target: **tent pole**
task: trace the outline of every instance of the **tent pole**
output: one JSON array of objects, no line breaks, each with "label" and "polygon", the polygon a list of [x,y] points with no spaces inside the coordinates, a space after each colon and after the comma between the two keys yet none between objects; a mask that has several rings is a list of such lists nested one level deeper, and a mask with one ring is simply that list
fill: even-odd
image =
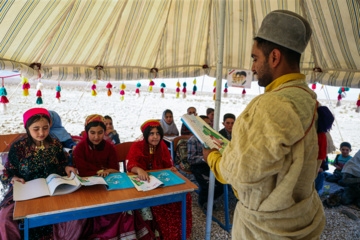
[{"label": "tent pole", "polygon": [[[216,81],[215,105],[214,120],[214,128],[217,132],[219,129],[220,112],[221,96],[221,89],[223,74],[223,60],[224,40],[225,20],[226,4],[225,0],[221,0],[220,3],[219,18],[218,27],[219,31],[218,40],[218,53],[217,58]],[[205,239],[210,240],[211,234],[212,210],[213,203],[214,199],[214,193],[215,177],[212,171],[210,171],[209,187],[208,198],[207,211],[206,228],[206,232]]]}]

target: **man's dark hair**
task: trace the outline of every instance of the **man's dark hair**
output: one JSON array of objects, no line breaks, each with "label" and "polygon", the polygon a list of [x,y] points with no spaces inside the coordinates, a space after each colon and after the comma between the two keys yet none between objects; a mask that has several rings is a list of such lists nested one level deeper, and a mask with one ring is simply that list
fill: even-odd
[{"label": "man's dark hair", "polygon": [[227,121],[225,120],[229,118],[236,120],[236,119],[235,115],[231,113],[226,113],[228,114],[225,114],[223,118],[223,122]]},{"label": "man's dark hair", "polygon": [[161,137],[159,144],[160,144],[162,140],[164,135],[163,128],[160,126],[153,127],[149,126],[143,131],[143,135],[146,142],[147,143],[149,144],[148,140],[151,130],[155,128],[158,130]]},{"label": "man's dark hair", "polygon": [[204,115],[200,115],[199,117],[204,120],[204,119],[208,119],[210,118]]},{"label": "man's dark hair", "polygon": [[[27,144],[28,146],[32,146],[30,145],[34,144],[36,145],[35,142],[30,133],[29,128],[32,124],[40,120],[42,119],[40,118],[44,118],[49,122],[49,126],[51,122],[51,121],[48,115],[44,114],[36,114],[32,116],[27,120],[27,121],[25,125],[26,132],[28,137]],[[49,135],[45,138],[45,142],[52,143],[53,141],[49,132]],[[49,127],[50,130],[50,126]]]},{"label": "man's dark hair", "polygon": [[104,118],[108,120],[111,120],[112,122],[112,118],[108,115],[105,115]]},{"label": "man's dark hair", "polygon": [[214,112],[214,109],[212,108],[207,108],[206,113],[208,115],[213,112]]},{"label": "man's dark hair", "polygon": [[240,77],[242,75],[246,77],[247,75],[245,71],[240,71],[242,72],[239,72]]},{"label": "man's dark hair", "polygon": [[265,56],[267,61],[268,59],[270,54],[274,49],[278,49],[281,53],[281,55],[285,58],[289,65],[294,66],[299,66],[301,57],[301,54],[292,50],[279,45],[261,38],[259,37],[255,37],[254,39],[257,43],[258,48],[260,48]]},{"label": "man's dark hair", "polygon": [[95,127],[100,126],[105,130],[103,131],[106,131],[106,127],[104,123],[103,122],[95,121],[96,122],[91,122],[86,125],[85,130],[88,135],[89,135],[88,132],[89,131],[91,127]]}]

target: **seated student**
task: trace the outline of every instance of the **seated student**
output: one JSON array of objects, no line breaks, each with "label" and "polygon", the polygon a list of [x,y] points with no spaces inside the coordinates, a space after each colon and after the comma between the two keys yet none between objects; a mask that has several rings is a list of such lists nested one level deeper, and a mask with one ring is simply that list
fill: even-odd
[{"label": "seated student", "polygon": [[[193,135],[187,142],[188,155],[187,160],[190,165],[190,169],[192,173],[195,177],[199,185],[200,189],[198,203],[201,209],[205,210],[207,206],[208,193],[209,181],[209,177],[210,169],[208,165],[203,159],[203,146],[198,139]],[[223,185],[215,179],[215,184],[214,199],[216,199],[223,194]],[[209,117],[201,115],[200,117],[207,123],[210,123]]]},{"label": "seated student", "polygon": [[164,132],[164,136],[179,136],[179,132],[173,120],[173,114],[171,110],[167,109],[163,112],[163,113],[161,121],[161,127],[162,127]]},{"label": "seated student", "polygon": [[353,203],[357,205],[357,207],[360,207],[360,150],[359,150],[352,159],[349,160],[344,166],[342,170],[343,176],[343,181],[346,185],[345,189],[344,187],[344,192],[341,197],[341,203],[345,205],[348,205]]},{"label": "seated student", "polygon": [[[23,116],[24,126],[26,130],[26,137],[12,144],[9,153],[7,162],[5,164],[5,168],[1,177],[1,183],[11,186],[0,205],[0,239],[10,239],[12,240],[21,239],[19,227],[19,222],[13,219],[13,214],[15,203],[13,200],[13,193],[12,186],[16,180],[22,183],[39,178],[46,178],[49,174],[55,173],[63,176],[66,175],[70,176],[71,172],[77,172],[74,168],[67,165],[67,161],[61,144],[58,140],[51,137],[49,133],[51,123],[49,112],[43,108],[32,108],[25,112]],[[29,234],[30,239],[53,239],[53,226],[49,225],[30,229]],[[67,239],[71,238],[69,235]]]},{"label": "seated student", "polygon": [[232,129],[235,121],[236,119],[235,115],[230,113],[226,113],[223,118],[223,122],[224,128],[219,131],[220,134],[229,140],[231,140]]},{"label": "seated student", "polygon": [[[152,170],[168,168],[173,171],[176,171],[171,157],[166,145],[163,140],[163,130],[159,121],[155,120],[148,120],[142,124],[141,129],[144,138],[133,143],[127,156],[128,162],[127,167],[128,171],[137,174],[141,180],[149,180],[149,176],[146,170]],[[181,239],[181,202],[174,202],[176,203],[164,204],[165,205],[151,207],[152,212],[155,221],[159,228],[160,236],[161,239],[169,239],[174,240]],[[191,202],[191,198],[190,194],[187,194],[186,209],[186,237],[188,238],[191,233],[192,221]]]},{"label": "seated student", "polygon": [[64,148],[69,148],[73,150],[75,149],[76,145],[76,144],[73,140],[70,135],[62,125],[61,119],[59,115],[54,111],[49,110],[48,112],[49,112],[52,122],[52,124],[50,128],[50,135],[55,138],[56,138],[60,141]]},{"label": "seated student", "polygon": [[[188,129],[184,123],[183,122],[181,129],[181,135],[192,135],[192,132]],[[196,109],[195,107],[189,107],[187,110],[187,114],[190,115],[192,115],[197,116]]]},{"label": "seated student", "polygon": [[321,191],[323,187],[325,178],[325,174],[324,172],[328,170],[328,157],[326,157],[326,159],[322,161],[321,165],[318,171],[318,175],[316,179],[315,180],[315,188],[318,193],[321,194]]},{"label": "seated student", "polygon": [[120,144],[119,134],[114,130],[112,118],[109,116],[107,115],[103,118],[105,118],[106,131],[105,134],[115,145]]},{"label": "seated student", "polygon": [[350,143],[346,142],[342,142],[340,145],[340,148],[341,154],[338,154],[335,159],[333,165],[334,165],[336,169],[334,170],[333,175],[328,176],[326,177],[326,181],[330,182],[334,182],[338,183],[341,179],[342,181],[342,175],[341,171],[343,167],[346,163],[348,161],[353,157],[348,154],[351,152],[351,147]]},{"label": "seated student", "polygon": [[206,112],[206,116],[209,118],[210,122],[209,126],[210,125],[212,127],[213,127],[214,121],[214,109],[212,108],[207,108]]},{"label": "seated student", "polygon": [[[105,119],[100,115],[95,114],[87,117],[85,123],[85,138],[79,143],[74,151],[74,160],[80,176],[85,177],[95,175],[105,177],[112,173],[118,173],[119,166],[117,160],[116,150],[112,144],[104,139],[104,135],[106,130]],[[92,221],[88,221],[91,226],[87,227],[87,231],[82,237],[86,239],[120,239],[124,236],[128,237],[125,239],[136,239],[136,233],[140,231],[143,235],[145,237],[140,239],[150,239],[155,236],[145,223],[138,212],[134,211],[128,211],[126,212],[111,214],[92,218]]]}]

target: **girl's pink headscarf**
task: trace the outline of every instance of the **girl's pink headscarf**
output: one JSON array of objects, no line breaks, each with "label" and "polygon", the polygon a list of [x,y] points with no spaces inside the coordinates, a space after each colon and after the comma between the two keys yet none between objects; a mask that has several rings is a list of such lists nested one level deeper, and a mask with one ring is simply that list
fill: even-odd
[{"label": "girl's pink headscarf", "polygon": [[48,110],[47,110],[43,108],[33,108],[31,109],[30,109],[23,114],[24,129],[25,127],[26,129],[26,123],[30,117],[31,117],[37,114],[42,114],[47,115],[50,119],[51,120],[50,114],[49,114]]}]

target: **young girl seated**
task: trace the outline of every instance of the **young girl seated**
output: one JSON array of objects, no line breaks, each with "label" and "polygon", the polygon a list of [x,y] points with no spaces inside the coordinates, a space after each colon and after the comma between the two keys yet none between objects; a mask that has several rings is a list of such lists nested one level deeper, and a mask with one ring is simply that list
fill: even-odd
[{"label": "young girl seated", "polygon": [[112,119],[110,116],[107,115],[103,118],[105,118],[106,131],[105,135],[108,136],[115,145],[118,144],[120,144],[119,134],[114,129]]},{"label": "young girl seated", "polygon": [[[74,161],[80,176],[86,177],[87,176],[97,175],[103,177],[105,177],[112,173],[118,173],[119,166],[117,160],[116,150],[112,144],[104,139],[105,130],[106,132],[105,120],[101,115],[89,115],[85,122],[85,135],[83,140],[79,143],[74,151]],[[118,213],[92,218],[93,221],[88,221],[91,225],[87,228],[87,232],[83,234],[83,238],[88,239],[123,239],[123,235],[127,237],[126,239],[153,239],[154,235],[142,219],[140,213],[136,211],[130,211],[126,212]]]},{"label": "young girl seated", "polygon": [[173,120],[173,114],[171,110],[167,109],[163,112],[163,113],[161,121],[161,126],[163,129],[164,135],[167,136],[179,136],[179,132]]},{"label": "young girl seated", "polygon": [[[50,174],[55,173],[63,176],[66,175],[70,176],[70,173],[75,171],[74,167],[67,166],[67,161],[63,151],[61,143],[56,139],[51,138],[49,134],[50,126],[50,116],[48,110],[41,108],[34,108],[25,112],[23,116],[24,124],[26,131],[26,137],[12,144],[1,180],[3,184],[12,184],[16,181],[23,183],[39,178],[45,178]],[[0,239],[21,239],[18,221],[14,221],[13,216],[14,206],[12,186],[11,186],[0,206]],[[29,239],[49,239],[53,238],[53,226],[49,225],[30,229]]]},{"label": "young girl seated", "polygon": [[[128,162],[127,167],[128,171],[139,175],[140,180],[149,180],[149,176],[146,170],[152,170],[169,168],[173,171],[177,171],[173,164],[169,151],[166,145],[162,140],[163,136],[163,130],[159,121],[155,120],[148,120],[141,126],[141,130],[143,133],[143,139],[133,143],[127,156]],[[181,239],[181,202],[177,202],[159,206],[155,206],[151,208],[155,221],[159,227],[161,239],[173,239],[171,240]],[[187,194],[187,201],[186,206],[187,210],[186,233],[186,238],[190,237],[192,224],[191,201],[190,194]]]}]

